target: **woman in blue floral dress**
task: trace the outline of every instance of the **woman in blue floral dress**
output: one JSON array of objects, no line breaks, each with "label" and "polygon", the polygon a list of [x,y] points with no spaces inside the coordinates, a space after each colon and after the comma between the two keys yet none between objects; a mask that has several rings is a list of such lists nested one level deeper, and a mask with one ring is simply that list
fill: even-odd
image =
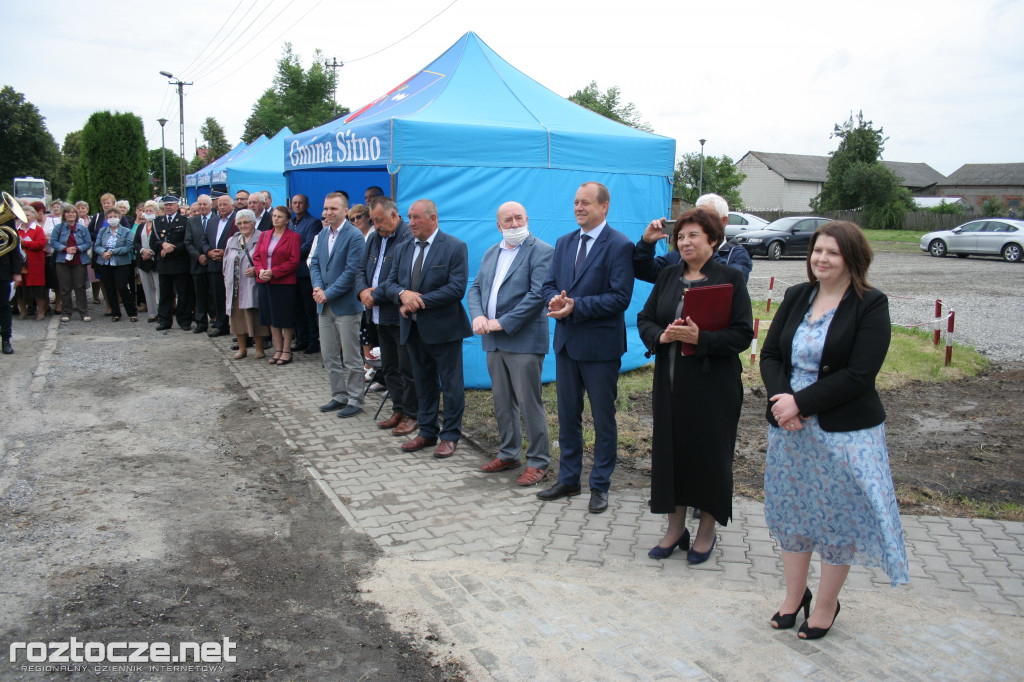
[{"label": "woman in blue floral dress", "polygon": [[[811,238],[807,260],[808,282],[790,287],[773,321],[762,352],[761,372],[770,401],[765,415],[770,423],[765,472],[765,510],[768,527],[782,548],[787,597],[771,621],[776,629],[791,629],[801,608],[806,619],[797,634],[804,639],[822,638],[832,626],[840,610],[839,593],[853,564],[883,568],[894,586],[909,581],[904,540],[890,472],[885,435],[885,413],[874,384],[888,349],[891,331],[887,297],[867,283],[866,274],[873,254],[860,228],[851,222],[834,222],[821,226]],[[812,594],[807,582],[812,550],[821,556],[821,578],[814,610],[810,612]]]}]

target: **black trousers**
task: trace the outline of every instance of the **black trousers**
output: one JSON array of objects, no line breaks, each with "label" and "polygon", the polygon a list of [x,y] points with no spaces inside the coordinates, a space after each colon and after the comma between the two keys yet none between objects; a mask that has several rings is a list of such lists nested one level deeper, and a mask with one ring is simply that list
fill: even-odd
[{"label": "black trousers", "polygon": [[131,289],[131,283],[136,275],[134,265],[128,264],[117,266],[102,266],[97,270],[107,295],[107,300],[113,316],[121,317],[121,304],[129,316],[137,317],[137,307]]},{"label": "black trousers", "polygon": [[223,275],[221,271],[207,272],[208,283],[213,309],[211,316],[215,318],[214,326],[226,334],[229,333],[229,317],[226,311],[226,291],[224,283]]},{"label": "black trousers", "polygon": [[296,344],[319,345],[319,323],[316,303],[312,297],[312,288],[311,278],[298,276],[296,280],[296,312],[295,316],[296,330]]},{"label": "black trousers", "polygon": [[193,316],[194,302],[194,295],[191,275],[187,273],[173,274],[159,274],[159,294],[158,317],[161,325],[171,325],[173,316],[181,327],[191,328]]},{"label": "black trousers", "polygon": [[418,403],[415,384],[412,372],[412,364],[408,348],[400,343],[400,325],[389,325],[381,324],[376,326],[381,356],[382,371],[384,375],[384,383],[392,400],[393,410],[414,418],[418,417]]},{"label": "black trousers", "polygon": [[208,272],[202,272],[191,276],[195,294],[194,309],[194,317],[197,329],[204,330],[208,328],[208,320],[210,315],[214,310]]}]

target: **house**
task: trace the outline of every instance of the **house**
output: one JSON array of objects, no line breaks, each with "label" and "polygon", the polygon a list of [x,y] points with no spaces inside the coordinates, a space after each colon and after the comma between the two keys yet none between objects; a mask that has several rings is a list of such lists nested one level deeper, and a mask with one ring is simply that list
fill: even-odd
[{"label": "house", "polygon": [[1006,164],[965,164],[945,179],[936,185],[935,194],[948,197],[953,196],[963,197],[975,210],[980,212],[982,203],[989,198],[996,198],[1006,207],[1007,215],[1021,216],[1021,202],[1024,195],[1024,163],[1008,163]]},{"label": "house", "polygon": [[[746,210],[768,210],[792,212],[805,212],[810,210],[811,200],[819,194],[828,172],[829,156],[803,155],[750,151],[737,162],[736,168],[747,176],[738,188]],[[929,189],[933,190],[937,183],[945,179],[943,175],[926,164],[916,163],[883,161],[882,163],[904,180],[902,184],[913,192],[920,192]]]}]

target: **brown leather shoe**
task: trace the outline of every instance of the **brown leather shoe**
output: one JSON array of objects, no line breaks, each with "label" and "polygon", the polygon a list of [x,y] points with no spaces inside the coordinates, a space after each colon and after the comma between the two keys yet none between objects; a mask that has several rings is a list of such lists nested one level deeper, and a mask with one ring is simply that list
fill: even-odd
[{"label": "brown leather shoe", "polygon": [[540,469],[532,467],[527,467],[523,474],[517,479],[516,484],[519,486],[531,486],[537,484],[545,478],[547,474],[547,469]]},{"label": "brown leather shoe", "polygon": [[407,452],[413,452],[437,444],[437,438],[427,438],[417,435],[416,437],[402,445],[402,449]]},{"label": "brown leather shoe", "polygon": [[394,429],[400,424],[403,419],[403,416],[401,412],[394,412],[388,419],[377,423],[378,428],[383,429]]},{"label": "brown leather shoe", "polygon": [[442,440],[433,453],[434,458],[442,459],[451,457],[454,453],[457,443],[452,441]]},{"label": "brown leather shoe", "polygon": [[487,473],[493,473],[518,468],[521,464],[519,460],[509,461],[503,460],[496,456],[494,459],[480,467],[480,471]]},{"label": "brown leather shoe", "polygon": [[392,430],[391,434],[398,436],[404,436],[409,435],[418,431],[418,424],[415,418],[404,415],[402,420],[398,426]]}]

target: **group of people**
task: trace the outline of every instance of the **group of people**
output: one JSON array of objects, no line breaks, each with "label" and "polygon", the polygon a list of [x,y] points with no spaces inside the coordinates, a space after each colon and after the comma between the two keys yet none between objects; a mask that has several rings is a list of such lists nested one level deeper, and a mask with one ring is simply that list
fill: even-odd
[{"label": "group of people", "polygon": [[[268,332],[274,343],[270,364],[287,365],[299,348],[320,350],[331,396],[319,411],[349,418],[362,412],[368,347],[379,347],[379,375],[394,408],[377,426],[407,439],[399,447],[409,453],[433,447],[434,458],[451,458],[461,437],[464,407],[463,338],[479,334],[486,357],[500,442],[496,455],[479,468],[488,474],[521,469],[526,431],[525,468],[514,482],[526,487],[546,479],[551,460],[547,420],[541,400],[541,373],[546,353],[555,353],[560,452],[557,481],[536,495],[544,502],[581,494],[584,396],[589,400],[595,430],[588,511],[604,512],[617,457],[616,384],[627,342],[625,313],[638,278],[655,284],[637,320],[639,335],[654,362],[651,512],[667,516],[665,535],[648,556],[666,560],[680,547],[691,565],[707,561],[717,543],[716,524],[727,525],[732,515],[732,462],[743,394],[740,358],[754,335],[746,282],[753,264],[745,250],[725,244],[728,205],[717,195],[704,195],[669,228],[664,218],[650,222],[637,244],[608,224],[610,192],[599,182],[585,182],[575,191],[574,212],[578,228],[549,245],[531,233],[526,207],[512,200],[497,207],[496,242],[485,253],[470,287],[467,245],[441,229],[437,206],[429,199],[414,200],[404,221],[395,202],[378,188],[367,189],[364,205],[351,206],[344,191],[327,194],[320,219],[310,216],[305,195],[268,210],[261,193],[218,197],[215,217],[209,197],[200,197],[186,219],[174,197],[163,197],[163,217],[147,204],[132,236],[115,211],[106,211],[93,238],[73,206],[64,206],[48,242],[56,256],[65,312],[71,310],[70,290],[83,292],[90,247],[113,309],[127,296],[128,254],[157,280],[142,281],[148,302],[159,283],[159,329],[170,329],[173,305],[180,327],[236,334],[240,360],[251,342],[259,358]],[[782,547],[787,595],[770,624],[788,630],[803,609],[800,637],[812,639],[826,635],[839,611],[839,593],[852,563],[882,567],[894,585],[909,581],[901,526],[888,465],[883,408],[873,385],[889,345],[888,299],[866,282],[872,252],[859,226],[832,221],[813,234],[807,259],[808,282],[789,288],[762,349],[761,372],[769,396],[765,507],[769,528]],[[696,291],[704,287],[718,288],[728,309],[718,325],[697,321]],[[821,554],[822,568],[815,611],[807,582],[811,551]],[[685,519],[690,508],[702,511],[692,540]],[[668,254],[655,257],[657,242],[669,238]],[[555,320],[553,343],[549,343],[549,319]]]}]

